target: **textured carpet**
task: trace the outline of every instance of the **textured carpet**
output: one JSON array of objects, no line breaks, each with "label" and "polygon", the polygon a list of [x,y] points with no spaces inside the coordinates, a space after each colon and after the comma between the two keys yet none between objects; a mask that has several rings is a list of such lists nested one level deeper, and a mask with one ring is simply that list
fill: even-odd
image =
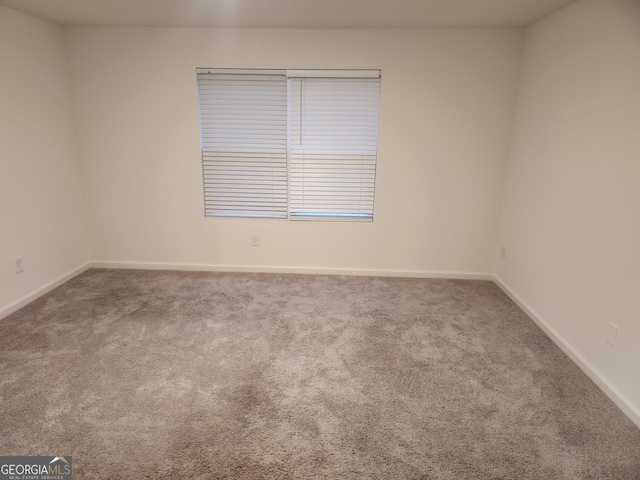
[{"label": "textured carpet", "polygon": [[250,478],[495,479],[640,479],[640,431],[492,282],[448,280],[106,270],[90,270],[0,322],[0,455],[73,455],[74,479]]}]

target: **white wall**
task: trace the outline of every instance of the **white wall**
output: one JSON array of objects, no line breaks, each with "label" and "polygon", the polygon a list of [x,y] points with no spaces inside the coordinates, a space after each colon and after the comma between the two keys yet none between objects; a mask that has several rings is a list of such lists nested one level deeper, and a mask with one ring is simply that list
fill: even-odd
[{"label": "white wall", "polygon": [[[511,158],[503,205],[499,244],[506,246],[506,259],[496,262],[496,276],[567,344],[576,357],[600,376],[599,383],[619,394],[640,421],[640,28],[640,2],[620,0],[582,0],[527,29]],[[617,343],[613,349],[605,341],[609,320],[620,326]]]},{"label": "white wall", "polygon": [[[523,33],[521,29],[445,30],[252,30],[145,28],[77,28],[67,29],[74,100],[86,187],[93,261],[102,262],[195,264],[257,269],[318,269],[417,272],[492,273],[511,121],[513,114]],[[296,68],[379,68],[383,69],[378,171],[374,222],[369,224],[208,218],[203,216],[196,78],[195,67]],[[250,233],[261,234],[261,247],[250,247]]]},{"label": "white wall", "polygon": [[[0,315],[7,313],[24,298],[80,267],[88,261],[88,244],[75,145],[67,72],[67,62],[62,28],[0,6],[0,262]],[[14,260],[18,256],[23,256],[24,272],[16,275]]]}]

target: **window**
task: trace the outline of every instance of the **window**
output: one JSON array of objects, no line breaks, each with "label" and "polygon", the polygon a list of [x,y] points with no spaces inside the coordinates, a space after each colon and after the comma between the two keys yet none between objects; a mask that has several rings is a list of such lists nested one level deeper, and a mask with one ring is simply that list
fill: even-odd
[{"label": "window", "polygon": [[275,71],[257,70],[253,71],[198,69],[205,210],[205,216],[226,216],[288,218],[294,220],[334,220],[371,221],[373,217],[380,91],[380,71]]},{"label": "window", "polygon": [[226,216],[287,218],[287,85],[285,72],[261,71],[203,70],[198,69],[201,128],[201,140],[205,209],[205,216]]}]

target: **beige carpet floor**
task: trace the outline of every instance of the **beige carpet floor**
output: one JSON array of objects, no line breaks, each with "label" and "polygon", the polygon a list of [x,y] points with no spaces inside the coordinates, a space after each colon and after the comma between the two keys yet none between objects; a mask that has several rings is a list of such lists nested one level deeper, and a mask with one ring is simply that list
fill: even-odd
[{"label": "beige carpet floor", "polygon": [[447,280],[246,274],[226,274],[92,269],[0,322],[0,455],[72,455],[75,479],[213,479],[217,478],[388,479],[640,479],[640,431],[492,282]]}]

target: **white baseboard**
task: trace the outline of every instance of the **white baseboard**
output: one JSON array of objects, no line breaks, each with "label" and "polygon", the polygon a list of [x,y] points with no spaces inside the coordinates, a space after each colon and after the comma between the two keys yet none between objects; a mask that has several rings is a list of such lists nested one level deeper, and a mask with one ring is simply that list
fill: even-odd
[{"label": "white baseboard", "polygon": [[87,270],[92,266],[89,262],[59,277],[19,299],[1,308],[0,309],[0,320],[4,318],[54,289]]},{"label": "white baseboard", "polygon": [[338,275],[359,276],[394,277],[429,278],[437,278],[493,281],[495,277],[491,274],[476,272],[452,272],[430,271],[370,269],[346,268],[304,267],[290,267],[255,265],[228,265],[173,263],[130,262],[95,261],[90,265],[94,268],[137,269],[160,270],[195,271],[226,272],[267,273]]},{"label": "white baseboard", "polygon": [[627,416],[640,428],[640,410],[636,407],[614,386],[606,379],[604,375],[600,372],[551,326],[539,315],[496,275],[493,275],[494,282],[521,308],[568,357],[575,363],[623,412]]}]

